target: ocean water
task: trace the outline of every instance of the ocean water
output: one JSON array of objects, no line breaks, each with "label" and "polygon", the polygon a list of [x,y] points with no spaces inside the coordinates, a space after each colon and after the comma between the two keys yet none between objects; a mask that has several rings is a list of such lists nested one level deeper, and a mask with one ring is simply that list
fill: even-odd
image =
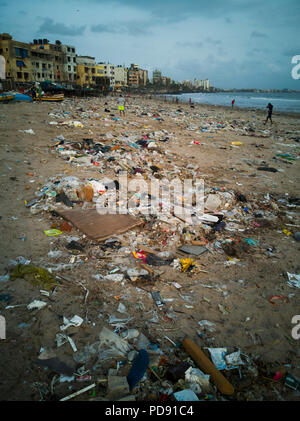
[{"label": "ocean water", "polygon": [[169,99],[178,97],[179,102],[189,102],[190,97],[192,102],[196,103],[227,106],[231,107],[232,100],[235,99],[235,107],[257,109],[266,109],[268,102],[272,103],[274,113],[282,111],[286,112],[299,113],[300,115],[300,92],[273,93],[253,92],[222,92],[218,93],[188,93],[176,95],[166,95]]}]

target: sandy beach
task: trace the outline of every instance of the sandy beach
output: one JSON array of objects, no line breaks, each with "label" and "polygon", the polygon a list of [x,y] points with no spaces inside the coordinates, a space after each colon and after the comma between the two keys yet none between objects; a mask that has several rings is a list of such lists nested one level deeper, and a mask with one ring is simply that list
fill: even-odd
[{"label": "sandy beach", "polygon": [[[209,400],[299,401],[300,393],[285,385],[286,374],[300,378],[299,339],[292,338],[292,318],[299,313],[299,287],[289,285],[287,273],[300,274],[299,243],[294,237],[300,230],[299,208],[300,204],[299,167],[300,115],[273,112],[273,124],[265,124],[266,111],[195,104],[165,102],[163,98],[133,95],[126,98],[125,117],[120,117],[116,97],[66,99],[61,103],[18,102],[0,105],[1,193],[0,314],[6,318],[6,339],[1,339],[0,394],[3,401],[58,400],[95,382],[94,390],[78,396],[72,400],[115,400],[102,379],[107,379],[111,369],[118,369],[117,376],[127,376],[132,363],[126,354],[108,360],[87,347],[98,342],[103,325],[115,333],[118,328],[136,329],[150,341],[150,364],[145,376],[128,396],[137,401],[162,399],[170,387],[175,391],[189,387],[186,383],[169,381],[167,367],[191,360],[180,344],[187,335],[209,355],[207,347],[241,350],[248,358],[239,369],[221,371],[236,389],[231,397],[223,396],[212,383]],[[93,240],[71,224],[69,232],[61,229],[64,220],[59,213],[71,209],[56,200],[61,180],[76,177],[86,187],[92,180],[117,179],[121,168],[127,168],[129,180],[137,174],[146,181],[179,178],[204,180],[205,196],[216,195],[220,201],[219,207],[206,213],[224,216],[218,230],[207,224],[190,225],[177,218],[163,219],[135,214],[144,221],[142,225],[111,237],[120,243],[115,249],[103,241]],[[47,296],[40,292],[45,289],[41,282],[32,283],[23,277],[10,278],[11,271],[26,260],[38,267],[49,269],[57,282]],[[84,320],[79,327],[70,326],[67,331],[77,347],[76,353],[68,341],[58,348],[56,340],[65,316],[69,321],[76,314]],[[90,376],[83,382],[75,375],[71,382],[60,379],[64,372],[36,363],[50,357],[72,368],[74,373]],[[94,156],[79,148],[76,154],[66,154],[75,149],[66,145],[81,143],[86,138],[109,148],[93,162]],[[74,203],[73,209],[95,209],[95,203],[68,186],[63,190]],[[131,254],[142,250],[173,262],[168,264],[150,265]],[[196,244],[207,248],[199,257],[177,251],[179,246]],[[35,206],[24,206],[46,187],[54,194],[41,198]],[[183,272],[179,260],[191,258],[195,265],[191,272]],[[157,290],[165,303],[163,310],[157,306],[150,294]],[[34,300],[46,302],[45,308],[29,310],[26,306]],[[128,277],[128,269],[146,270],[147,276]],[[155,140],[151,147],[137,147],[132,144],[145,139]],[[84,246],[82,251],[65,248],[72,239]],[[49,238],[44,230],[60,229],[63,233]],[[201,326],[203,319],[213,323],[214,329]],[[128,342],[133,350],[139,350],[135,339]],[[122,274],[117,281],[105,275]],[[126,307],[125,313],[119,312],[121,303]],[[198,399],[205,400],[207,393],[200,394]],[[40,355],[47,350],[47,358]]]}]

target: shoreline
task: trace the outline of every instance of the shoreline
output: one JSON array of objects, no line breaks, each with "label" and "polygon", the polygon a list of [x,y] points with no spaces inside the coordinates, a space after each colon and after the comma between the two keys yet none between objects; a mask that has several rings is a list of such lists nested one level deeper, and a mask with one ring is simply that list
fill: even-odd
[{"label": "shoreline", "polygon": [[[243,112],[253,112],[257,113],[266,117],[268,112],[267,110],[253,107],[241,107],[235,106],[233,110],[230,105],[211,104],[207,103],[200,103],[194,102],[190,103],[186,101],[182,101],[178,100],[178,103],[171,101],[166,100],[164,97],[160,99],[165,103],[176,105],[186,105],[190,107],[192,104],[195,107],[199,108],[203,107],[207,108],[212,107],[215,109],[211,111],[219,110],[228,111],[232,110],[232,112],[236,111]],[[300,112],[283,111],[279,110],[273,112],[272,116],[278,116],[291,117],[296,119],[300,119]],[[159,94],[151,98],[159,100]]]}]

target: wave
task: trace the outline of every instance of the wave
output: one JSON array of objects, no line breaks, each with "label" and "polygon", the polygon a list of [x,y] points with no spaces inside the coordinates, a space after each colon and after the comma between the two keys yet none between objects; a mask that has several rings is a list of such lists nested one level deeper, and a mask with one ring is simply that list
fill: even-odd
[{"label": "wave", "polygon": [[249,99],[255,100],[259,100],[270,101],[268,102],[273,101],[278,101],[295,102],[300,102],[300,99],[291,99],[279,98],[275,98],[259,97],[249,97]]}]

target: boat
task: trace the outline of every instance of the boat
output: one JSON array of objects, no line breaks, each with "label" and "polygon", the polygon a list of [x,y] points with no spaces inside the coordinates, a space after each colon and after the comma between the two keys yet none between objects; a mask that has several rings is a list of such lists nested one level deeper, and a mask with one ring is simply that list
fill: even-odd
[{"label": "boat", "polygon": [[14,100],[15,96],[14,94],[10,93],[0,93],[0,103],[6,103],[10,101]]},{"label": "boat", "polygon": [[42,95],[40,99],[41,101],[50,102],[60,102],[64,100],[64,94],[59,94],[55,95]]}]

